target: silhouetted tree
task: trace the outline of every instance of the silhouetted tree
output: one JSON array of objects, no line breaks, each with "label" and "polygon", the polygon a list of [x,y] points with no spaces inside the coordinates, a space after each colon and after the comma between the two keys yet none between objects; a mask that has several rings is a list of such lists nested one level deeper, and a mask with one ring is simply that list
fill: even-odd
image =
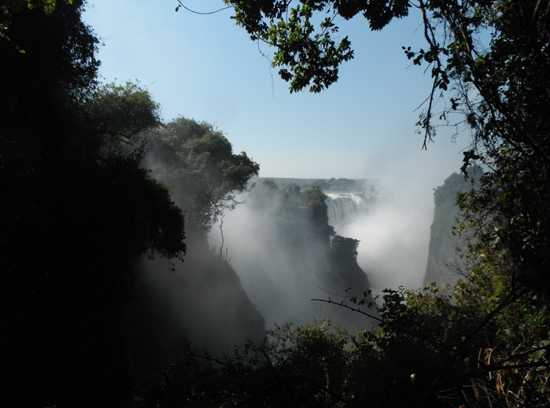
[{"label": "silhouetted tree", "polygon": [[[105,144],[107,134],[120,133],[126,137],[157,122],[156,106],[136,87],[95,87],[98,63],[95,57],[97,39],[81,19],[83,1],[76,1],[60,2],[47,7],[20,7],[14,2],[6,5],[0,42],[3,72],[1,80],[0,117],[0,181],[3,191],[3,209],[0,220],[0,259],[6,291],[1,304],[3,330],[2,341],[5,369],[14,384],[8,388],[21,406],[72,406],[123,405],[131,394],[121,320],[122,308],[132,289],[134,261],[150,250],[171,257],[181,255],[183,250],[183,222],[180,210],[174,205],[166,190],[139,166],[139,157],[130,152],[106,153]],[[139,111],[140,119],[121,112],[119,106]]]}]

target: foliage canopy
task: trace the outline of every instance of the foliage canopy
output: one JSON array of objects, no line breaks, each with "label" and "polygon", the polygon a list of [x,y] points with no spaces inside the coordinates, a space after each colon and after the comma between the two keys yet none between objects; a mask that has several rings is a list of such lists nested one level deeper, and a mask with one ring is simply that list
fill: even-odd
[{"label": "foliage canopy", "polygon": [[[14,384],[7,387],[22,406],[96,406],[109,395],[114,406],[129,398],[131,392],[121,324],[122,311],[134,284],[136,259],[151,250],[169,257],[181,256],[184,250],[182,213],[172,201],[167,191],[140,166],[139,156],[129,151],[106,149],[106,141],[116,144],[115,132],[128,137],[146,129],[158,121],[157,108],[146,92],[132,85],[98,87],[96,49],[98,40],[81,18],[83,2],[74,0],[71,5],[66,2],[31,2],[9,2],[2,5],[2,35],[0,39],[3,73],[0,82],[3,94],[0,103],[0,181],[3,191],[3,210],[0,216],[0,266],[5,273],[5,284],[9,289],[2,298],[3,350],[8,353],[3,360]],[[139,112],[139,119],[125,112]]]},{"label": "foliage canopy", "polygon": [[149,164],[153,171],[163,182],[172,187],[176,199],[188,214],[191,227],[204,232],[222,215],[223,209],[236,205],[235,194],[245,189],[251,177],[258,174],[259,165],[250,159],[246,153],[234,154],[230,143],[223,133],[209,124],[184,118],[179,118],[149,133],[147,138],[150,152],[148,158]]}]

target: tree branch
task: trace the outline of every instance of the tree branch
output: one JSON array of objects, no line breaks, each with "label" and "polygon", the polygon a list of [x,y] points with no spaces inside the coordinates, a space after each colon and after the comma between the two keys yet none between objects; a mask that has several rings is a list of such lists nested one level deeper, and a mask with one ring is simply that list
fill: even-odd
[{"label": "tree branch", "polygon": [[337,302],[330,299],[329,299],[312,298],[311,301],[317,302],[321,302],[330,304],[338,306],[346,309],[363,315],[377,321],[381,323],[384,321],[380,318],[376,316],[366,312],[358,308],[353,307],[346,304],[342,301],[343,302]]}]

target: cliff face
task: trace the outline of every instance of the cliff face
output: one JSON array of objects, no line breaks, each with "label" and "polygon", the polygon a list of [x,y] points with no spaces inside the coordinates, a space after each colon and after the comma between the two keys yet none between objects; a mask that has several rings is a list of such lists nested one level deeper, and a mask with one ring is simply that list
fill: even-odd
[{"label": "cliff face", "polygon": [[317,188],[325,194],[325,202],[327,206],[327,213],[330,225],[338,230],[344,227],[350,222],[361,216],[367,215],[377,197],[376,184],[376,180],[366,179],[299,179],[277,178],[263,178],[264,182],[274,183],[280,190],[296,187],[300,190],[304,190],[310,188]]},{"label": "cliff face", "polygon": [[367,277],[358,265],[356,259],[357,241],[337,236],[329,222],[326,197],[319,188],[295,185],[288,182],[280,185],[272,180],[260,180],[247,196],[245,205],[226,215],[224,226],[227,248],[231,262],[240,277],[247,292],[266,320],[268,326],[289,322],[307,323],[322,319],[328,319],[349,329],[363,328],[369,324],[363,317],[333,305],[311,301],[312,298],[339,300],[347,299],[352,296],[360,296],[370,288]]},{"label": "cliff face", "polygon": [[244,344],[248,341],[260,343],[265,335],[265,325],[264,320],[242,287],[240,280],[235,271],[227,261],[209,249],[206,242],[188,240],[188,254],[183,262],[163,259],[143,259],[141,266],[139,284],[136,289],[134,302],[129,306],[128,319],[132,341],[135,345],[131,358],[135,365],[135,371],[138,378],[143,378],[179,360],[189,344],[196,352],[206,352],[218,355],[232,352],[235,346]]},{"label": "cliff face", "polygon": [[[466,247],[465,240],[453,234],[453,227],[461,214],[457,204],[457,197],[459,193],[469,191],[472,187],[472,182],[465,179],[464,175],[455,173],[446,178],[444,184],[434,190],[434,216],[431,230],[429,250],[424,284],[434,283],[445,285],[454,285],[466,271],[465,265],[464,254]],[[472,170],[474,181],[481,170],[476,168]]]},{"label": "cliff face", "polygon": [[[359,241],[355,239],[334,235],[331,239],[329,253],[329,271],[324,278],[328,287],[334,288],[340,292],[347,292],[348,296],[361,298],[364,294],[364,292],[369,290],[370,286],[367,275],[357,263],[357,249]],[[373,301],[369,295],[368,300]]]}]

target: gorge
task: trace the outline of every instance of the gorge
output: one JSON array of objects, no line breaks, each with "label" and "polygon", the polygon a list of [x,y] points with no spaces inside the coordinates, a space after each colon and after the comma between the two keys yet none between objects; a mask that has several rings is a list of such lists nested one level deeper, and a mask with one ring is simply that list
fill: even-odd
[{"label": "gorge", "polygon": [[[381,211],[381,200],[376,180],[327,179],[254,178],[247,190],[238,196],[235,208],[227,208],[218,222],[209,230],[207,243],[203,238],[188,237],[189,254],[184,261],[144,260],[142,267],[142,284],[150,303],[143,307],[155,310],[153,319],[162,329],[155,329],[157,347],[167,350],[176,349],[184,339],[211,352],[230,352],[235,344],[243,344],[246,340],[261,341],[266,330],[288,323],[305,324],[326,320],[352,331],[372,325],[368,319],[331,304],[310,301],[316,299],[339,301],[366,295],[368,302],[374,301],[370,293],[380,294],[384,284],[400,278],[380,279],[380,273],[391,274],[391,269],[384,269],[387,258],[369,255],[372,238],[368,235],[365,243],[357,239],[365,236],[370,226],[385,222],[390,234],[396,234],[388,245],[398,259],[400,249],[405,247],[405,258],[413,250],[400,244],[405,224],[398,221],[404,215],[390,210],[394,222],[387,222],[387,211]],[[446,284],[450,281],[442,275],[435,276],[432,271],[446,262],[443,256],[457,255],[451,231],[456,212],[456,188],[441,188],[435,191],[435,216],[431,230],[430,254],[422,259],[409,261],[426,271],[425,281]],[[198,312],[203,317],[198,321],[193,318]],[[379,284],[373,287],[372,276]],[[450,179],[455,180],[461,176],[453,175]]]}]

